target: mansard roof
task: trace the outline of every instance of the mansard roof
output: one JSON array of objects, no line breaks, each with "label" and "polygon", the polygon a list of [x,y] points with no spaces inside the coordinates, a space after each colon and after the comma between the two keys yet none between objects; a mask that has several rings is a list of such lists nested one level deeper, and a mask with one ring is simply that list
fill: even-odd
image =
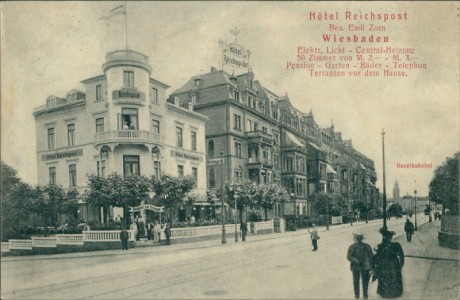
[{"label": "mansard roof", "polygon": [[[191,77],[184,85],[173,92],[173,94],[180,94],[196,90],[208,88],[224,84],[233,84],[230,79],[231,75],[223,70],[214,70],[208,73],[201,74]],[[200,84],[196,86],[196,80],[201,80]]]}]

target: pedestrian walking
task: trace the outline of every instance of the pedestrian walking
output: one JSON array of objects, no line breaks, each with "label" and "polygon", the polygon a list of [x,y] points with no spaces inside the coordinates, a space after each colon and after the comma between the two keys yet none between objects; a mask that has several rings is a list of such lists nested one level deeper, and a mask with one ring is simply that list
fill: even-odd
[{"label": "pedestrian walking", "polygon": [[130,230],[133,231],[134,236],[137,242],[139,240],[138,227],[136,222],[133,222],[130,226]]},{"label": "pedestrian walking", "polygon": [[159,242],[160,240],[161,227],[158,222],[159,221],[155,221],[154,227],[153,228],[154,242]]},{"label": "pedestrian walking", "polygon": [[407,218],[405,225],[404,224],[404,229],[406,233],[407,242],[411,242],[412,236],[414,232],[414,226],[412,222],[408,219]]},{"label": "pedestrian walking", "polygon": [[169,223],[166,223],[165,230],[164,229],[166,240],[167,245],[171,245],[170,244],[171,231]]},{"label": "pedestrian walking", "polygon": [[120,233],[120,238],[122,245],[122,250],[128,250],[128,243],[129,235],[124,226],[122,230]]},{"label": "pedestrian walking", "polygon": [[310,238],[312,245],[313,248],[312,251],[316,251],[318,250],[318,246],[317,241],[320,237],[319,238],[318,232],[316,228],[315,224],[312,224],[312,229],[310,230],[308,229],[309,234],[310,232]]},{"label": "pedestrian walking", "polygon": [[376,253],[374,256],[374,270],[375,272],[372,280],[378,280],[377,294],[378,294],[383,298],[395,298],[400,297],[403,293],[402,268],[404,264],[404,253],[400,244],[392,241],[393,232],[383,228],[379,231],[382,235],[382,241],[376,248]]},{"label": "pedestrian walking", "polygon": [[350,270],[352,271],[354,291],[355,299],[359,299],[360,295],[360,278],[362,283],[363,298],[368,300],[368,286],[373,268],[373,252],[371,246],[361,241],[365,238],[362,233],[353,233],[353,238],[354,242],[348,249],[347,254],[347,258],[350,262]]},{"label": "pedestrian walking", "polygon": [[242,221],[241,224],[240,229],[242,233],[242,241],[246,241],[246,236],[248,229],[247,223],[244,221]]}]

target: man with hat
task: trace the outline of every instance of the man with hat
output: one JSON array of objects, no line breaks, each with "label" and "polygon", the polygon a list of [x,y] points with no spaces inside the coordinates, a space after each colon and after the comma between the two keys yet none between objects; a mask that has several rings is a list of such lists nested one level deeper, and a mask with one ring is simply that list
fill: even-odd
[{"label": "man with hat", "polygon": [[364,299],[368,299],[368,286],[371,275],[371,271],[373,270],[373,265],[372,261],[373,257],[373,252],[371,246],[361,241],[365,238],[362,233],[353,233],[353,237],[354,243],[348,248],[347,257],[350,262],[350,268],[352,272],[353,278],[353,285],[354,289],[355,299],[359,299],[360,293],[360,277],[362,282],[363,296]]}]

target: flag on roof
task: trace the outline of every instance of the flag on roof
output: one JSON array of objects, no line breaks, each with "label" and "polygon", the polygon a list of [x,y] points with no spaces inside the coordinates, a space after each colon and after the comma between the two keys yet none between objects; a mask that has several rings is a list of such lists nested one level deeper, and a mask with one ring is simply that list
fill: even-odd
[{"label": "flag on roof", "polygon": [[123,14],[127,15],[126,14],[126,8],[124,4],[123,4],[116,7],[109,11],[108,15],[100,17],[98,20],[103,20],[107,21],[108,20],[112,17],[116,15]]}]

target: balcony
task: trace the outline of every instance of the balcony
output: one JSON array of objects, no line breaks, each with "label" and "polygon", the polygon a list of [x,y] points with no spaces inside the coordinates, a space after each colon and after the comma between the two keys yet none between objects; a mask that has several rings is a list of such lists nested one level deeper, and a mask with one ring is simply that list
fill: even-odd
[{"label": "balcony", "polygon": [[263,144],[268,146],[272,146],[273,144],[273,140],[272,135],[269,134],[259,130],[257,131],[246,132],[246,138],[251,142],[259,144]]},{"label": "balcony", "polygon": [[109,131],[103,132],[96,134],[96,145],[107,143],[117,143],[121,144],[126,143],[128,144],[133,143],[147,144],[154,143],[161,143],[162,139],[161,135],[151,132],[147,131],[131,130],[115,130],[113,131]]},{"label": "balcony", "polygon": [[267,168],[272,169],[273,167],[273,163],[266,159],[260,158],[251,158],[251,156],[246,164],[246,165],[248,168],[249,169],[253,169],[262,167],[263,168]]},{"label": "balcony", "polygon": [[141,67],[145,69],[151,74],[152,69],[149,64],[149,60],[148,56],[138,52],[130,50],[116,50],[118,51],[113,51],[106,54],[106,61],[102,66],[105,73],[106,69],[114,66],[125,65],[127,64],[130,65]]}]

